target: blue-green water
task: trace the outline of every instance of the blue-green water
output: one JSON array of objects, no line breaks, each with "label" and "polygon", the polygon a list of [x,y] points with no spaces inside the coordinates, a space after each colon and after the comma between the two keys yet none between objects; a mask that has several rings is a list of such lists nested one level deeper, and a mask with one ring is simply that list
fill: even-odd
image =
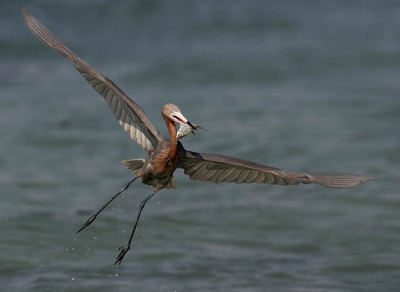
[{"label": "blue-green water", "polygon": [[123,131],[102,99],[73,68],[72,64],[43,45],[24,26],[16,1],[3,1],[0,5],[0,84],[1,88],[0,125],[1,248],[0,291],[358,291],[400,291],[400,130],[400,1],[388,1],[59,1],[41,0],[21,3],[82,58],[109,77],[139,104],[162,133],[167,134],[160,112],[166,102],[176,103],[188,119],[209,130],[184,138],[186,149],[204,152],[221,153],[291,170],[328,174],[354,173],[375,176],[380,178],[354,189],[339,190],[309,185],[286,187],[263,185],[215,184],[191,181],[179,169],[176,174],[178,190],[162,190],[146,205],[130,251],[117,269],[112,266],[120,246],[126,245],[140,201],[153,189],[136,182],[89,227],[80,234],[75,233],[91,214],[133,177],[119,161],[128,158],[143,157],[147,154]]}]

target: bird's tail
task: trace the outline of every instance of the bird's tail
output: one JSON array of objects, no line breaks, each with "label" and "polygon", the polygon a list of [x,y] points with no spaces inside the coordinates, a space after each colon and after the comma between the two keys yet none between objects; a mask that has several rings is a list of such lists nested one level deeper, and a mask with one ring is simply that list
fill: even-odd
[{"label": "bird's tail", "polygon": [[[130,170],[135,174],[137,175],[140,169],[143,167],[145,160],[144,158],[140,158],[138,159],[134,159],[122,160],[121,162]],[[176,183],[173,177],[172,178],[170,182],[165,188],[169,189],[170,188],[176,189],[177,188]],[[149,180],[149,184],[155,187],[158,180],[154,179],[150,181]]]}]

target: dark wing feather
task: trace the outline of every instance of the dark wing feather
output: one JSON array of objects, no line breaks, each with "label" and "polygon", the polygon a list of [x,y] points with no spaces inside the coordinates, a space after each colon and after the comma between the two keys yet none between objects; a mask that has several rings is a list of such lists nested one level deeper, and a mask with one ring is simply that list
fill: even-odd
[{"label": "dark wing feather", "polygon": [[42,24],[28,12],[25,8],[21,6],[21,11],[25,22],[29,29],[43,42],[48,46],[57,52],[75,63],[76,68],[96,91],[101,94],[109,105],[118,121],[125,131],[129,133],[130,137],[138,143],[145,150],[149,153],[154,151],[158,143],[162,138],[162,136],[150,121],[140,107],[133,101],[116,85],[109,79],[94,69],[62,43]]},{"label": "dark wing feather", "polygon": [[355,187],[360,184],[377,178],[355,175],[328,176],[310,174],[299,172],[289,171],[277,168],[262,165],[252,162],[232,157],[220,155],[200,153],[186,151],[180,161],[179,167],[184,169],[184,173],[190,176],[190,179],[196,180],[207,181],[218,183],[225,182],[248,183],[262,183],[284,185],[296,185],[300,183],[307,184],[313,183],[334,188],[346,188]]}]

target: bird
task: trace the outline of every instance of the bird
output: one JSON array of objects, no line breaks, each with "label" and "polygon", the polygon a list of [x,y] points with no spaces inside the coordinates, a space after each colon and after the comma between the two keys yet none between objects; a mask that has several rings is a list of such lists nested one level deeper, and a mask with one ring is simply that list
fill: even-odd
[{"label": "bird", "polygon": [[170,139],[163,136],[146,116],[143,110],[114,83],[79,57],[60,41],[40,22],[21,5],[21,12],[25,23],[32,33],[49,47],[74,63],[76,69],[93,88],[105,99],[119,123],[130,136],[135,141],[149,154],[146,158],[122,160],[123,164],[135,175],[133,179],[127,183],[108,201],[94,214],[89,218],[77,232],[80,232],[94,222],[97,217],[107,206],[133,183],[136,179],[140,178],[143,184],[154,186],[153,192],[141,201],[134,225],[127,244],[119,248],[119,253],[113,265],[120,265],[126,253],[130,250],[133,237],[142,212],[146,204],[156,193],[164,188],[176,188],[176,184],[173,174],[177,168],[181,168],[192,180],[207,181],[217,183],[227,182],[244,183],[261,183],[281,185],[315,184],[335,188],[351,188],[377,178],[359,175],[342,175],[330,176],[304,173],[276,168],[237,158],[216,154],[209,154],[186,150],[178,139],[176,123],[183,127],[190,127],[187,134],[197,129],[187,120],[176,105],[169,103],[163,106],[161,113],[169,133]]}]

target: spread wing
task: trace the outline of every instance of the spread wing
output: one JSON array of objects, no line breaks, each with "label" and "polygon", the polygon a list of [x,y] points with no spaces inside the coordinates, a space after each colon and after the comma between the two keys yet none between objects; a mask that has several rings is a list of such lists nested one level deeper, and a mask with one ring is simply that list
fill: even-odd
[{"label": "spread wing", "polygon": [[313,183],[334,188],[349,188],[358,186],[360,184],[377,178],[355,175],[350,175],[330,176],[309,174],[300,172],[289,171],[277,168],[262,165],[252,162],[236,158],[221,155],[200,153],[186,151],[183,157],[181,158],[179,167],[184,169],[184,173],[190,176],[192,180],[208,181],[217,183],[226,182],[247,183],[262,183],[284,185],[296,185],[300,183],[307,184]]},{"label": "spread wing", "polygon": [[130,136],[134,140],[145,150],[149,153],[154,151],[158,143],[162,138],[162,136],[150,121],[140,107],[133,101],[116,85],[109,79],[93,68],[63,44],[42,24],[28,12],[25,8],[21,6],[21,12],[24,20],[29,29],[43,42],[52,49],[75,63],[75,67],[98,93],[103,96],[113,112],[119,123]]}]

